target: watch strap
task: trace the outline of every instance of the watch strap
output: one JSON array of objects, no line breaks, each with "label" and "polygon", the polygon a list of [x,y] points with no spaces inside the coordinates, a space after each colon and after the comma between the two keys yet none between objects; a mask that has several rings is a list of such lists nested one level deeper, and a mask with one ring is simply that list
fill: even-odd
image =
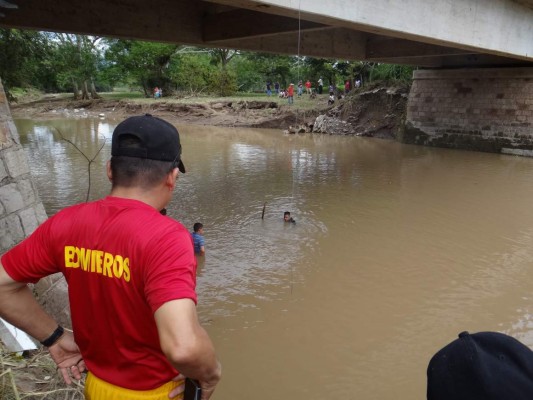
[{"label": "watch strap", "polygon": [[58,325],[58,326],[50,336],[44,340],[40,342],[43,346],[49,347],[56,343],[63,334],[64,333],[64,329],[62,326]]}]

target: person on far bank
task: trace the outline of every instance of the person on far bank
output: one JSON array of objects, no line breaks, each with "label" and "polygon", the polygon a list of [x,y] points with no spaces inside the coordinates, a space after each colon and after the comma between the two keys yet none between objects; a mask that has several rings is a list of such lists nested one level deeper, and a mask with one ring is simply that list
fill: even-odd
[{"label": "person on far bank", "polygon": [[288,88],[287,90],[288,104],[293,104],[294,102],[294,85],[295,84],[291,83]]},{"label": "person on far bank", "polygon": [[266,83],[266,91],[268,97],[269,95],[269,98],[272,94],[271,85],[272,87],[272,82],[269,80],[267,80]]},{"label": "person on far bank", "polygon": [[[118,124],[112,134],[111,157],[107,164],[107,175],[111,183],[110,195],[102,199],[65,208],[40,225],[33,234],[3,255],[0,260],[0,317],[26,332],[46,346],[66,382],[81,378],[81,372],[88,369],[84,392],[86,400],[155,400],[182,399],[185,375],[200,382],[203,400],[209,399],[221,377],[221,365],[217,359],[212,341],[199,322],[196,309],[196,261],[190,234],[182,224],[160,213],[171,201],[179,173],[184,173],[179,132],[170,122],[148,115],[131,117]],[[73,332],[65,330],[39,306],[27,284],[61,271],[68,284]]]},{"label": "person on far bank", "polygon": [[308,95],[309,94],[310,96],[311,92],[311,83],[308,78],[305,84],[306,90]]},{"label": "person on far bank", "polygon": [[323,88],[323,81],[321,76],[318,81],[318,94],[322,94]]},{"label": "person on far bank", "polygon": [[301,80],[298,82],[297,93],[298,97],[301,97],[303,93],[303,84]]},{"label": "person on far bank", "polygon": [[205,255],[205,242],[203,234],[204,233],[203,228],[203,224],[198,222],[193,225],[193,232],[192,234],[194,249],[195,254],[200,255]]}]

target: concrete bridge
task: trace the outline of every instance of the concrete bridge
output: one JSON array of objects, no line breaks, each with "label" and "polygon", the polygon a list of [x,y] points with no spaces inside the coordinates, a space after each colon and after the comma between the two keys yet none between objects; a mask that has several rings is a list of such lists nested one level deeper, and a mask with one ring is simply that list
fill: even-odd
[{"label": "concrete bridge", "polygon": [[137,0],[1,0],[0,5],[0,26],[110,36],[179,43],[200,46],[219,47],[285,54],[352,60],[363,60],[428,67],[456,67],[526,65],[533,63],[533,0],[358,0],[261,0],[161,0],[157,1]]}]

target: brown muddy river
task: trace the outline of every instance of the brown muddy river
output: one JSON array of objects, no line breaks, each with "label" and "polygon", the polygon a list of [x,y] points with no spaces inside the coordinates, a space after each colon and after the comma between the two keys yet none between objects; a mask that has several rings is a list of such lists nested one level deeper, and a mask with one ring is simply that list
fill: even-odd
[{"label": "brown muddy river", "polygon": [[[427,363],[433,354],[463,331],[493,330],[510,334],[533,347],[533,159],[500,155],[409,146],[375,139],[313,135],[285,136],[281,131],[190,126],[179,126],[184,149],[183,158],[189,172],[181,176],[168,214],[191,228],[196,221],[204,223],[207,256],[200,263],[198,284],[200,317],[214,341],[225,373],[214,400],[425,399]],[[117,121],[77,119],[48,121],[16,120],[42,200],[49,215],[68,205],[84,201],[88,187],[87,160],[70,144],[62,140],[55,128],[92,158],[106,137],[103,150],[91,165],[91,199],[107,195],[110,186],[102,173],[110,152],[110,135]],[[283,224],[283,211],[290,210],[297,224]],[[260,217],[266,202],[265,217]]]}]

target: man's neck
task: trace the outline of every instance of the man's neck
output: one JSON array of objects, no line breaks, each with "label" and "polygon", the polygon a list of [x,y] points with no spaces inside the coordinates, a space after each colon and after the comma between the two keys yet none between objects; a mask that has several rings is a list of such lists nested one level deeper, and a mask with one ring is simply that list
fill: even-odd
[{"label": "man's neck", "polygon": [[159,190],[155,189],[149,190],[144,190],[137,187],[134,188],[116,187],[110,191],[110,196],[128,199],[131,199],[143,202],[150,206],[156,208],[154,209],[160,210],[166,206],[164,199]]}]

